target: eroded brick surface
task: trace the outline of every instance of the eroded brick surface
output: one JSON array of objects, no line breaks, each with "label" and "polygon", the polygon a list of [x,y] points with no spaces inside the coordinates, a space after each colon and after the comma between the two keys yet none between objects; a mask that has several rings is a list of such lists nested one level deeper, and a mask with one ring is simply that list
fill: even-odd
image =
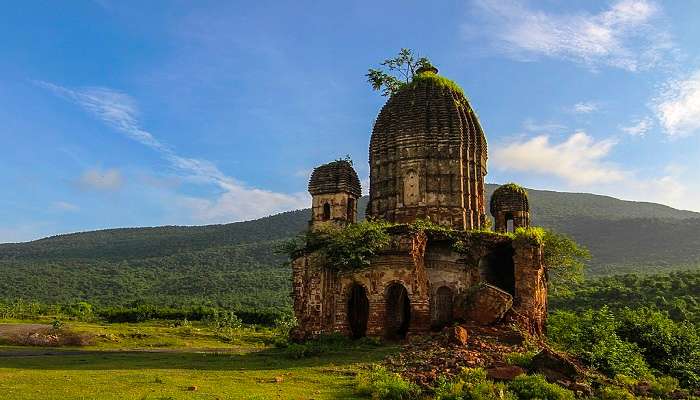
[{"label": "eroded brick surface", "polygon": [[[451,227],[461,232],[459,250],[449,238],[399,228],[391,230],[391,245],[371,260],[367,268],[349,271],[339,270],[317,253],[304,255],[292,261],[294,310],[300,326],[292,334],[299,340],[336,331],[349,336],[388,336],[404,325],[406,336],[437,330],[457,322],[488,324],[497,322],[505,316],[533,334],[543,334],[546,315],[547,286],[541,246],[527,244],[515,245],[509,237],[474,231],[487,227],[484,195],[487,155],[486,137],[471,106],[461,91],[427,75],[393,95],[382,109],[374,126],[370,143],[370,199],[367,211],[368,217],[409,224],[420,218]],[[356,222],[360,183],[352,164],[346,161],[337,161],[315,168],[309,183],[312,205],[311,229],[328,222],[344,225]],[[491,203],[499,232],[508,229],[508,221],[513,221],[513,228],[529,226],[529,205],[523,192],[504,190]]]}]

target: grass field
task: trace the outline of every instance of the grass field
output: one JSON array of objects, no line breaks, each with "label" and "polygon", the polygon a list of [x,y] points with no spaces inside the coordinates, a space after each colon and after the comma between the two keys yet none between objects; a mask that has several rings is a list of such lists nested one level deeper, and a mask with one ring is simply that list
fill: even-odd
[{"label": "grass field", "polygon": [[[219,340],[214,332],[203,326],[172,327],[164,322],[134,324],[112,324],[106,325],[82,323],[68,324],[68,330],[92,334],[95,342],[88,346],[56,348],[0,345],[0,398],[5,399],[302,399],[333,399],[356,398],[353,392],[353,378],[356,371],[366,364],[380,360],[395,349],[390,347],[355,346],[350,349],[325,352],[317,356],[299,359],[292,359],[287,350],[269,345],[275,339],[275,332],[268,329],[242,329],[224,341]],[[23,325],[0,325],[0,331],[19,327]]]}]

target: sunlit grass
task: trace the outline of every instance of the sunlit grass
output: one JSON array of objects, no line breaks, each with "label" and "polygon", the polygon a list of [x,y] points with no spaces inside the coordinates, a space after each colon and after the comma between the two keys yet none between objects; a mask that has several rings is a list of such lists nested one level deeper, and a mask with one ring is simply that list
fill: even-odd
[{"label": "sunlit grass", "polygon": [[[3,399],[254,399],[326,399],[353,398],[353,376],[361,365],[378,361],[390,352],[394,351],[394,347],[357,347],[324,353],[310,358],[294,359],[288,356],[283,349],[268,345],[276,338],[274,330],[246,328],[236,332],[240,335],[230,343],[217,339],[217,334],[204,326],[172,327],[164,322],[135,324],[106,324],[70,323],[69,329],[108,336],[87,347],[51,349],[13,346],[0,346],[0,391]],[[109,334],[117,337],[118,341],[109,340]]]}]

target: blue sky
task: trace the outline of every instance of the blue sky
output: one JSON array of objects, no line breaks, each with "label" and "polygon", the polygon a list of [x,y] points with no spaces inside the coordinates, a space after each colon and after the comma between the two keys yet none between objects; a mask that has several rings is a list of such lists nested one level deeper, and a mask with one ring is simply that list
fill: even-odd
[{"label": "blue sky", "polygon": [[489,144],[489,183],[515,181],[533,188],[597,193],[700,211],[700,3],[693,1],[514,1],[492,0],[419,2],[413,1],[359,2],[103,1],[31,2],[6,3],[0,16],[0,158],[0,242],[29,240],[53,234],[113,227],[221,223],[245,220],[307,206],[306,182],[313,166],[351,154],[361,178],[368,175],[367,150],[372,123],[385,100],[365,82],[365,71],[406,46],[430,58],[443,74],[463,86],[481,118]]}]

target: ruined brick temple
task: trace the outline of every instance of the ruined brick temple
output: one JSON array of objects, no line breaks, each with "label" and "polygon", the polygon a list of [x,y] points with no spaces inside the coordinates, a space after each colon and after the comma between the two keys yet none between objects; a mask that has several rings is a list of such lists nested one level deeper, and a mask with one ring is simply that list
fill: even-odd
[{"label": "ruined brick temple", "polygon": [[[487,142],[479,120],[461,89],[452,82],[438,75],[436,68],[421,68],[413,81],[391,96],[379,113],[372,132],[369,151],[370,177],[367,217],[398,223],[390,230],[391,244],[372,259],[368,267],[349,271],[336,268],[315,252],[304,253],[292,261],[294,309],[299,325],[294,334],[297,338],[309,338],[325,333],[339,332],[352,337],[370,336],[396,338],[438,329],[456,322],[490,324],[505,320],[518,323],[534,334],[542,333],[546,315],[546,278],[541,245],[535,242],[515,240],[510,236],[488,231],[491,225],[486,210],[484,178],[487,173]],[[316,167],[308,185],[312,200],[311,230],[320,224],[333,223],[343,225],[356,223],[361,186],[352,164],[346,161],[337,161]],[[492,196],[489,207],[497,233],[530,226],[528,195],[516,185],[503,185]],[[451,239],[437,232],[411,230],[408,225],[418,219],[426,220],[453,228],[461,238],[462,248],[456,249]]]}]

